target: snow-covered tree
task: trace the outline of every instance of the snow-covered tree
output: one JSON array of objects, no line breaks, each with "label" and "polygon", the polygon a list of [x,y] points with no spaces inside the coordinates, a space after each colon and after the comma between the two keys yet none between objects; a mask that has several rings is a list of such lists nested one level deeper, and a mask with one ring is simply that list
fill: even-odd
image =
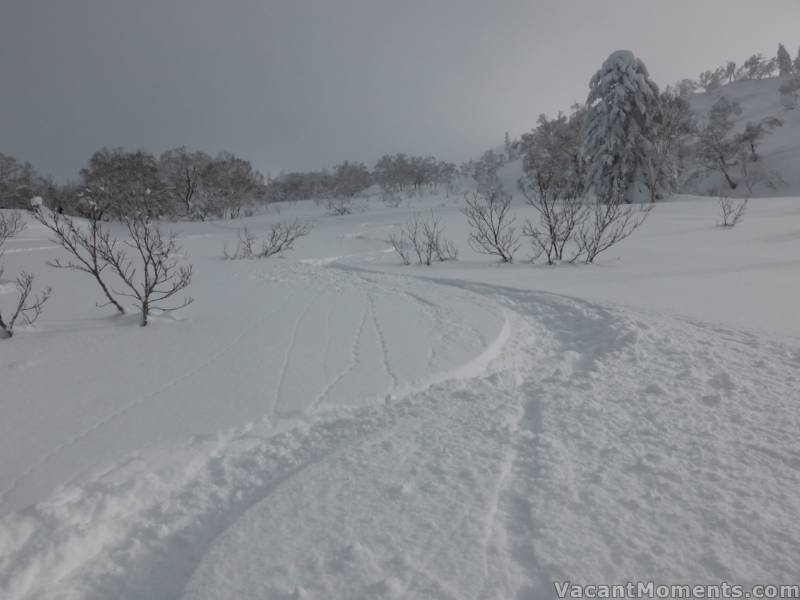
[{"label": "snow-covered tree", "polygon": [[798,52],[797,56],[794,60],[794,68],[797,73],[800,73],[800,48],[798,48]]},{"label": "snow-covered tree", "polygon": [[205,153],[188,151],[184,146],[163,152],[159,160],[159,166],[167,195],[173,211],[191,218],[200,218],[196,204],[202,195],[203,177],[212,161],[211,157]]},{"label": "snow-covered tree", "polygon": [[654,118],[650,137],[651,145],[645,161],[644,176],[644,184],[648,192],[650,201],[654,202],[659,198],[677,191],[683,178],[688,150],[687,139],[694,129],[692,112],[688,100],[674,93],[669,87],[659,95],[658,109]]},{"label": "snow-covered tree", "polygon": [[800,102],[800,72],[799,72],[783,83],[779,89],[781,101],[784,107],[788,110],[795,110]]},{"label": "snow-covered tree", "polygon": [[744,131],[739,134],[737,138],[748,158],[753,162],[757,162],[759,158],[758,149],[760,142],[776,128],[782,126],[783,122],[779,119],[775,117],[767,117],[758,122],[747,122]]},{"label": "snow-covered tree", "polygon": [[738,78],[745,79],[762,79],[770,77],[775,71],[777,67],[777,58],[767,59],[760,53],[753,55],[745,61],[738,71]]},{"label": "snow-covered tree", "polygon": [[712,105],[699,131],[696,150],[698,159],[706,171],[718,171],[723,175],[731,189],[736,189],[739,183],[734,177],[732,170],[740,153],[741,143],[733,133],[735,123],[734,118],[742,113],[742,109],[737,102],[728,100],[724,95]]},{"label": "snow-covered tree", "polygon": [[724,75],[728,83],[732,83],[736,79],[737,65],[735,61],[729,61],[725,67]]},{"label": "snow-covered tree", "polygon": [[588,97],[584,149],[588,164],[588,180],[600,202],[630,201],[632,183],[645,164],[651,148],[650,136],[654,117],[657,111],[659,89],[650,78],[646,66],[629,51],[621,50],[611,54],[590,82],[590,92]]},{"label": "snow-covered tree", "polygon": [[726,73],[725,68],[721,67],[713,71],[707,70],[701,73],[699,77],[699,83],[707,94],[720,88],[722,84],[722,78]]},{"label": "snow-covered tree", "polygon": [[791,57],[781,42],[778,48],[776,60],[778,65],[779,73],[780,77],[789,76],[794,73],[794,66]]}]

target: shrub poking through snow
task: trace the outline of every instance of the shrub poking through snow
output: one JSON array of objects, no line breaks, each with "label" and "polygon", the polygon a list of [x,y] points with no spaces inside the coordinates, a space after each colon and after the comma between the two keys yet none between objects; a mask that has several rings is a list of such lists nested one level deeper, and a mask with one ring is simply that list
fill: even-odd
[{"label": "shrub poking through snow", "polygon": [[445,238],[443,229],[439,218],[431,213],[430,219],[423,219],[419,213],[414,213],[402,228],[399,235],[392,233],[388,239],[394,250],[400,257],[404,265],[411,265],[412,253],[416,255],[418,263],[429,266],[435,261],[440,262],[457,260],[457,250],[452,242]]},{"label": "shrub poking through snow", "polygon": [[271,226],[263,238],[259,238],[245,227],[238,230],[238,238],[236,247],[233,252],[228,252],[227,243],[223,251],[224,257],[228,259],[240,259],[267,258],[292,249],[296,241],[310,232],[310,226],[296,220],[290,223],[277,223]]},{"label": "shrub poking through snow", "polygon": [[70,257],[65,263],[59,258],[46,262],[50,267],[68,269],[85,273],[93,277],[101,289],[107,301],[103,306],[113,305],[119,314],[125,314],[123,306],[115,297],[105,278],[104,272],[109,265],[101,250],[112,248],[117,244],[103,224],[103,217],[106,211],[96,203],[91,202],[82,209],[86,222],[49,210],[43,206],[33,212],[33,217],[53,234],[51,241],[67,251]]},{"label": "shrub poking through snow", "polygon": [[516,218],[510,212],[512,196],[497,188],[483,192],[473,192],[465,195],[466,206],[463,210],[470,228],[469,243],[473,250],[482,254],[497,256],[505,263],[512,263],[514,255],[520,247],[520,236],[514,225]]},{"label": "shrub poking through snow", "polygon": [[593,263],[598,255],[614,246],[628,237],[643,224],[654,205],[643,205],[639,208],[616,201],[604,203],[597,202],[589,211],[588,215],[577,230],[577,235],[576,239],[583,262],[587,264]]},{"label": "shrub poking through snow", "polygon": [[733,228],[743,219],[748,202],[747,198],[737,201],[727,197],[720,197],[719,202],[722,220],[717,222],[717,226],[725,228]]},{"label": "shrub poking through snow", "polygon": [[[51,287],[38,294],[33,294],[33,287],[34,275],[23,271],[15,278],[15,286],[17,293],[16,299],[10,312],[0,311],[0,337],[9,338],[13,336],[15,326],[19,319],[30,325],[34,323],[41,314],[43,306],[51,296]],[[25,222],[20,213],[15,211],[6,213],[0,213],[0,259],[2,259],[4,245],[7,240],[15,236],[25,229]],[[1,280],[5,269],[0,263],[0,278]]]},{"label": "shrub poking through snow", "polygon": [[353,197],[341,196],[328,199],[326,204],[329,214],[333,216],[342,216],[352,214],[353,209],[352,207]]},{"label": "shrub poking through snow", "polygon": [[[146,326],[152,313],[156,310],[162,313],[178,310],[187,306],[193,302],[193,298],[187,297],[177,305],[165,306],[164,304],[190,285],[192,277],[192,265],[180,265],[177,256],[180,250],[175,233],[164,234],[158,225],[145,215],[141,214],[130,217],[125,215],[121,218],[129,237],[119,244],[116,239],[108,238],[111,242],[100,247],[100,254],[122,281],[125,291],[116,291],[117,294],[133,299],[141,315],[141,325]],[[132,258],[127,252],[131,251]]]},{"label": "shrub poking through snow", "polygon": [[528,204],[534,208],[538,214],[538,224],[527,218],[522,230],[522,235],[531,239],[534,251],[534,260],[543,254],[550,265],[558,261],[575,262],[580,256],[580,249],[575,243],[575,236],[580,227],[585,223],[589,215],[589,209],[576,194],[570,193],[568,188],[557,184],[550,186],[549,181],[538,173],[536,177],[519,180],[519,187]]}]

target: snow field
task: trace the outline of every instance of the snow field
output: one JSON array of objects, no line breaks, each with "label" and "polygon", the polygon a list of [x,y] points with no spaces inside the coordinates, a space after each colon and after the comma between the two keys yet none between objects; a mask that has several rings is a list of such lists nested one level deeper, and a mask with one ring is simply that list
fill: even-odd
[{"label": "snow field", "polygon": [[[109,318],[93,308],[94,290],[78,276],[42,269],[44,237],[33,226],[6,259],[9,268],[31,268],[58,293],[37,327],[0,346],[3,391],[0,407],[0,597],[5,599],[272,598],[551,598],[553,580],[624,582],[633,579],[741,584],[796,580],[800,574],[798,398],[800,355],[796,306],[797,199],[754,200],[744,222],[732,232],[714,228],[714,201],[684,199],[659,205],[643,229],[594,267],[501,266],[469,252],[455,199],[441,199],[446,235],[460,245],[460,262],[404,269],[387,249],[386,236],[423,201],[392,211],[378,206],[346,218],[326,218],[312,205],[284,209],[279,218],[313,217],[316,229],[285,259],[228,262],[220,259],[222,242],[233,237],[228,224],[181,224],[184,249],[195,265],[194,306],[142,330],[131,317]],[[248,219],[253,228],[277,216]]]}]

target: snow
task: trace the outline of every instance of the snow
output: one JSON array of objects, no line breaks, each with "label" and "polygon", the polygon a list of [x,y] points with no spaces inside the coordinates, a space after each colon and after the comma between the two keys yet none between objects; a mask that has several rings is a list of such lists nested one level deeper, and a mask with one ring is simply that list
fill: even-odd
[{"label": "snow", "polygon": [[[742,114],[736,118],[736,131],[743,131],[747,122],[758,122],[769,117],[778,117],[784,124],[762,140],[759,150],[760,160],[764,170],[778,172],[784,183],[774,191],[762,186],[756,189],[758,195],[790,196],[800,195],[800,109],[788,110],[782,105],[779,90],[786,79],[777,77],[761,80],[751,80],[739,81],[725,85],[711,93],[696,94],[690,98],[690,104],[696,116],[701,117],[707,114],[713,103],[723,96],[740,104],[742,109]],[[705,194],[709,188],[727,189],[720,178],[710,177],[698,183],[698,191]],[[746,193],[741,189],[738,195]]]},{"label": "snow", "polygon": [[[89,278],[43,266],[58,254],[36,223],[8,245],[6,278],[24,268],[55,290],[40,321],[0,344],[0,597],[4,599],[167,598],[552,598],[554,579],[582,583],[645,580],[752,583],[797,581],[800,571],[800,455],[798,397],[800,370],[800,324],[795,303],[800,294],[800,198],[752,199],[743,222],[733,230],[719,229],[716,200],[684,196],[659,205],[639,231],[592,266],[531,266],[522,255],[510,266],[470,251],[460,197],[412,199],[398,209],[363,200],[351,216],[333,217],[309,202],[235,222],[174,224],[195,270],[192,306],[140,328],[134,316],[115,317],[93,305],[101,299]],[[413,211],[434,209],[461,253],[457,263],[403,267],[385,240]],[[226,262],[221,250],[243,223],[255,232],[268,223],[297,217],[313,222],[314,230],[284,257]],[[517,198],[514,210],[520,220],[533,214]],[[514,164],[502,176],[514,179]]]}]

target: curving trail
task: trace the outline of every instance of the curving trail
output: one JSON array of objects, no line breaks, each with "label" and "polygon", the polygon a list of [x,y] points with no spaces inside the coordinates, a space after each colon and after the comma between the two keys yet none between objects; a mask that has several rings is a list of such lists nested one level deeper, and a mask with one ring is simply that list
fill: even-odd
[{"label": "curving trail", "polygon": [[[0,597],[7,600],[138,598],[204,600],[235,598],[298,599],[539,599],[553,597],[553,580],[621,582],[654,577],[695,583],[793,581],[800,575],[800,452],[798,398],[800,351],[783,343],[701,323],[617,309],[566,297],[456,281],[441,281],[365,271],[333,258],[302,262],[274,261],[239,274],[249,294],[232,294],[229,309],[259,316],[227,334],[222,344],[141,394],[123,394],[105,413],[55,441],[0,491],[0,502],[36,480],[55,459],[105,450],[120,431],[144,422],[138,446],[121,439],[107,459],[88,472],[75,468],[75,480],[54,490],[47,500],[0,518]],[[160,415],[198,416],[208,433],[188,438],[158,428]],[[234,426],[217,426],[228,413]]]},{"label": "curving trail", "polygon": [[[76,598],[178,598],[205,600],[239,597],[280,598],[551,598],[553,579],[649,577],[656,571],[676,580],[787,580],[796,575],[800,528],[793,516],[799,505],[794,491],[800,482],[800,447],[795,436],[798,420],[790,388],[800,375],[793,348],[696,323],[629,314],[567,298],[474,285],[437,283],[442,299],[450,293],[468,294],[505,314],[505,326],[469,369],[393,399],[360,407],[306,411],[299,424],[266,422],[190,442],[164,455],[157,451],[138,455],[80,486],[66,489],[20,518],[0,521],[0,540],[7,540],[0,557],[0,590],[6,598],[47,598],[70,592]],[[345,368],[335,376],[312,404],[325,405],[325,394],[359,366],[370,314],[370,289],[362,289]],[[375,354],[374,369],[386,360],[374,339]],[[91,514],[92,529],[82,526]],[[768,448],[760,439],[777,441]]]}]

